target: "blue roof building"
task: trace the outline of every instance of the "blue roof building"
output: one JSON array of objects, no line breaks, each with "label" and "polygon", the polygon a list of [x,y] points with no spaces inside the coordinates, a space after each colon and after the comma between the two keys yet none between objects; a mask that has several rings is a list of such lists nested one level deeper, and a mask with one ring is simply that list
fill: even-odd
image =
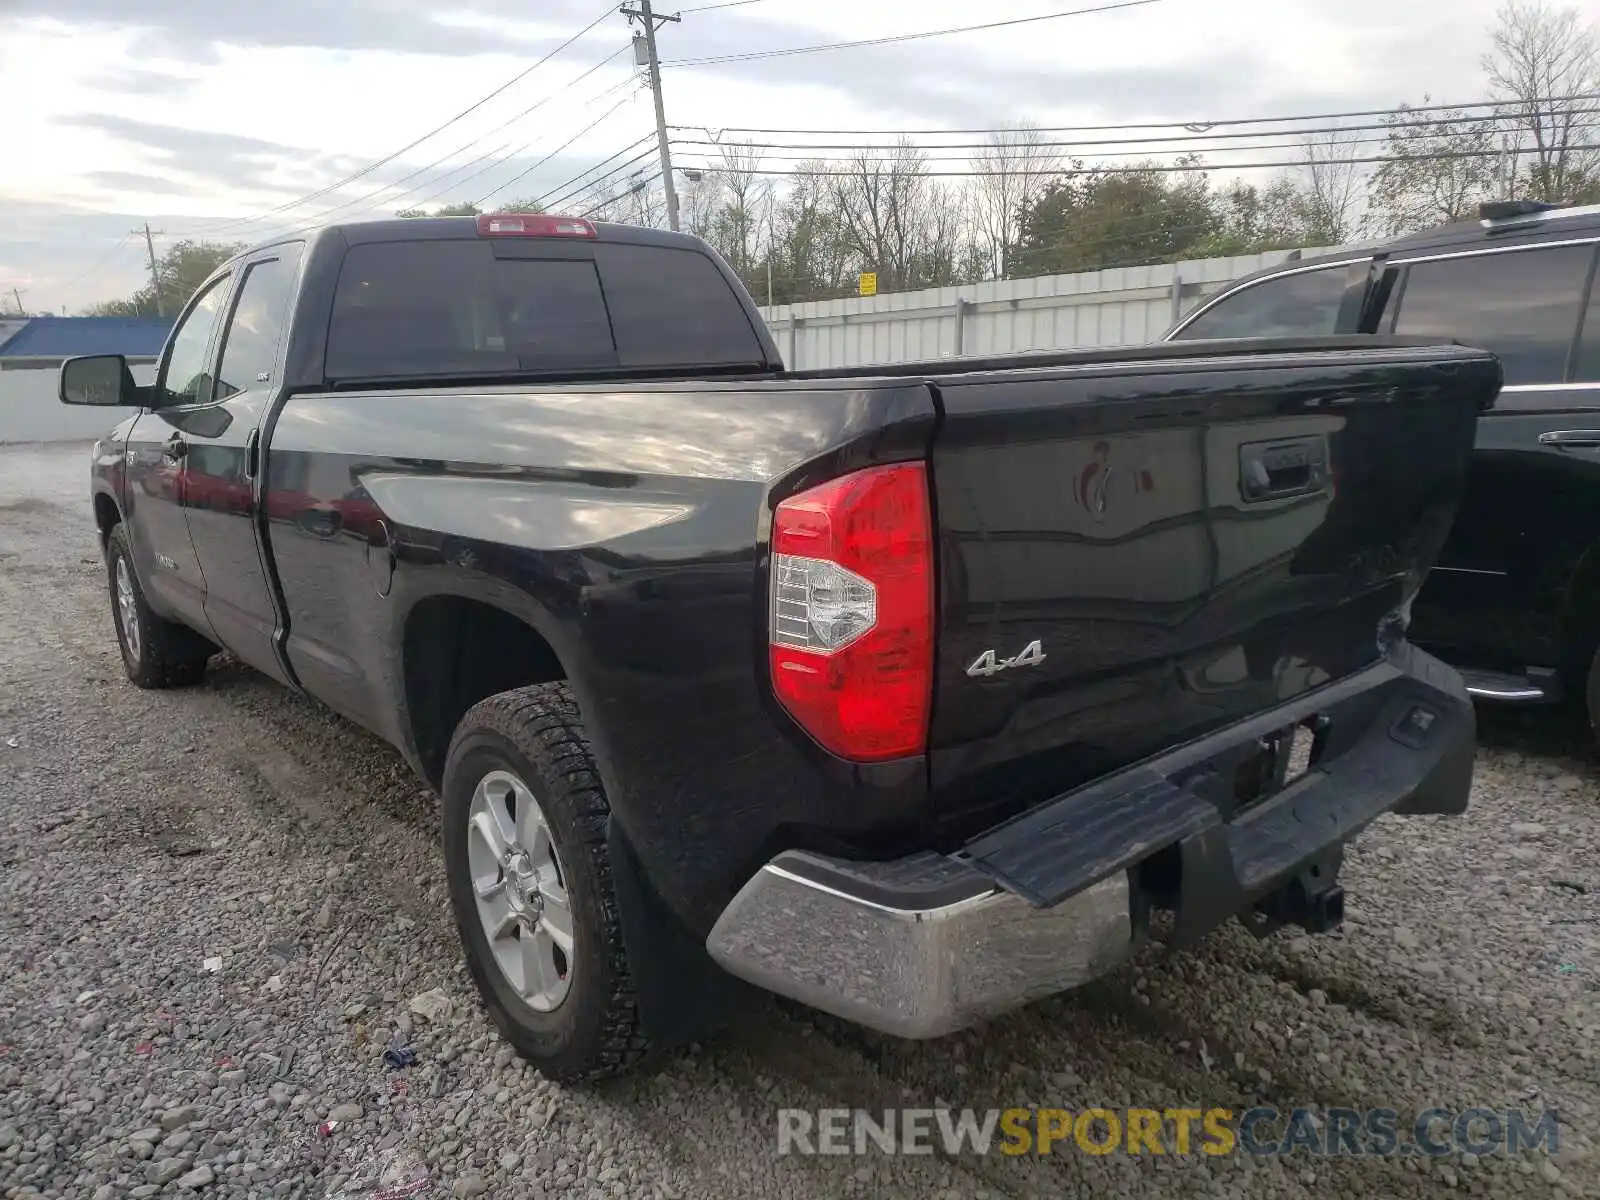
[{"label": "blue roof building", "polygon": [[150,362],[158,359],[173,322],[172,318],[120,317],[62,317],[44,316],[29,319],[7,336],[0,330],[0,368],[11,369],[57,365],[68,357],[93,354],[121,354],[134,362]]}]

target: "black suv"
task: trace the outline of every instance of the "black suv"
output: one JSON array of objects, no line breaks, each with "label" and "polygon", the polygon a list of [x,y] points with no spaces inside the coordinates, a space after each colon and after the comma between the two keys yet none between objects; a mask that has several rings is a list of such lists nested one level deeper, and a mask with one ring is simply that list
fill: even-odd
[{"label": "black suv", "polygon": [[1600,337],[1600,288],[1595,285],[1600,246],[1600,206],[1564,209],[1528,202],[1484,204],[1479,220],[1282,264],[1239,279],[1182,319],[1162,340],[1344,333],[1388,333],[1448,338],[1495,352],[1502,360],[1506,385],[1495,407],[1480,419],[1469,485],[1447,544],[1414,606],[1411,639],[1461,668],[1474,697],[1496,703],[1549,703],[1577,693],[1585,699],[1591,725],[1600,733]]}]

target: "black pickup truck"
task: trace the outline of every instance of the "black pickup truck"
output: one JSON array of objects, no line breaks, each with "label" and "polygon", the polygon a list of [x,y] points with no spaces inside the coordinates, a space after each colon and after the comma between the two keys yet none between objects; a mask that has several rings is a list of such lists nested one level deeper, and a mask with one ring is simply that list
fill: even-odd
[{"label": "black pickup truck", "polygon": [[1080,983],[1121,961],[1153,928],[1185,945],[1236,914],[1254,930],[1337,925],[1341,846],[1381,813],[1463,813],[1476,751],[1472,708],[1457,674],[1407,643],[1408,609],[1452,523],[1478,416],[1499,393],[1499,360],[1478,349],[1391,338],[1231,341],[896,367],[874,373],[786,373],[759,314],[727,265],[696,238],[548,216],[499,216],[339,225],[255,248],[221,267],[186,304],[149,388],[116,357],[77,358],[62,366],[61,399],[127,410],[93,451],[92,495],[126,673],[143,688],[194,683],[219,648],[388,739],[441,795],[447,878],[468,962],[487,1007],[511,1043],[552,1077],[597,1077],[691,1035],[751,983],[892,1034],[931,1037]]}]

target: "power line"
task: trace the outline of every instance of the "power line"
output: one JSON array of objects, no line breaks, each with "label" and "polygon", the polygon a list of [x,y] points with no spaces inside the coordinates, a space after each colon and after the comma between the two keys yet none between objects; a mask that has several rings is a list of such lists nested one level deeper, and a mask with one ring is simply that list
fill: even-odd
[{"label": "power line", "polygon": [[463,119],[519,82],[584,36],[612,15],[613,8],[609,4],[599,16],[548,53],[452,117],[407,144],[333,183],[253,217],[236,219],[207,232],[212,233],[241,224],[251,224],[326,195],[369,174]]},{"label": "power line", "polygon": [[[444,179],[456,176],[443,187],[433,187],[440,179],[430,181],[431,191],[409,202],[409,207],[419,207],[435,201],[461,188],[468,183],[504,166],[514,159],[556,135],[557,131],[552,130],[501,154],[508,142],[464,164],[440,178]],[[632,84],[634,80],[630,77],[602,91],[584,103],[581,110],[586,110]],[[463,175],[459,173],[486,158],[493,159]],[[401,197],[391,197],[385,204],[392,204]],[[630,97],[624,96],[619,106]]]},{"label": "power line", "polygon": [[[656,154],[653,137],[646,135],[605,160],[596,164],[578,176],[534,199],[533,205],[551,211],[571,202],[586,192],[612,182],[633,167]],[[590,178],[585,178],[614,159],[635,149],[648,140],[652,144],[626,161]]]},{"label": "power line", "polygon": [[[1177,156],[1250,153],[1258,151],[1327,149],[1328,153],[1318,159],[1319,163],[1335,163],[1347,161],[1344,150],[1388,144],[1388,137],[1364,137],[1345,140],[1335,144],[1315,144],[1309,148],[1304,141],[1272,142],[1238,146],[1184,146],[1162,149],[1096,151],[1083,157],[1098,160],[1110,158],[1170,158]],[[860,161],[860,156],[839,154],[779,154],[765,153],[753,158],[759,164],[767,161],[850,165]],[[1047,156],[1022,154],[999,160],[975,170],[973,174],[1002,176],[1017,173],[1016,169]],[[972,154],[946,155],[918,153],[916,163],[979,162]],[[1600,120],[1575,123],[1569,131],[1576,133],[1600,129]],[[674,142],[674,149],[710,158],[709,152]],[[1196,169],[1227,169],[1231,164],[1224,161],[1199,165]],[[891,147],[860,147],[861,152],[871,149],[895,149]],[[885,159],[868,157],[867,162],[879,162]],[[736,175],[741,168],[725,168]],[[929,147],[938,150],[957,147]],[[1063,172],[1073,169],[1062,165]]]},{"label": "power line", "polygon": [[[438,166],[456,155],[481,143],[515,122],[521,120],[584,80],[630,48],[625,44],[564,85],[485,133],[430,163],[357,198],[337,205],[309,219],[307,223],[319,223],[335,213],[360,205]],[[431,187],[468,169],[510,146],[510,142],[503,143],[452,168],[433,179],[407,189],[378,203],[386,206],[427,187]],[[630,78],[600,93],[588,103],[594,103],[632,82]],[[533,143],[529,142],[507,155],[503,162],[526,150]],[[419,203],[431,202],[432,195]]]},{"label": "power line", "polygon": [[65,283],[58,285],[62,290],[68,290],[92,275],[98,274],[127,244],[130,238],[134,236],[134,232],[130,231],[123,235],[111,249],[93,264]]},{"label": "power line", "polygon": [[599,117],[579,130],[570,138],[548,154],[489,192],[472,203],[479,208],[489,199],[522,179],[607,119],[630,100],[632,96],[625,96]]},{"label": "power line", "polygon": [[[355,206],[366,205],[340,219],[352,219],[375,207],[393,205],[425,188],[436,189],[410,202],[409,207],[422,207],[437,200],[468,182],[493,170],[545,139],[536,138],[465,175],[460,173],[510,147],[510,142],[505,142],[424,183],[420,183],[371,205],[367,202],[392,188],[401,181],[374,190],[363,196],[299,220],[274,227],[273,236],[296,229],[320,224],[335,214]],[[634,82],[631,76],[597,94],[586,103],[585,107],[595,104]],[[615,52],[565,86],[569,88],[616,56]],[[435,188],[442,180],[451,180],[443,188]]]},{"label": "power line", "polygon": [[1118,0],[1118,2],[1093,7],[966,26],[857,40],[699,58],[663,61],[664,67],[689,67],[788,56],[906,42],[1021,25],[1150,5],[1163,0]]},{"label": "power line", "polygon": [[[1434,118],[1417,121],[1388,121],[1353,125],[1315,126],[1308,128],[1172,134],[1151,137],[1018,141],[1008,143],[970,142],[911,143],[909,148],[917,150],[996,150],[1021,154],[1044,149],[1077,149],[1096,146],[1145,145],[1246,139],[1292,135],[1297,137],[1477,124],[1517,120],[1513,114],[1474,117]],[[674,138],[672,144],[685,147],[708,146],[720,150],[752,151],[769,149],[800,150],[898,150],[906,143],[882,142],[722,142],[715,139]]]},{"label": "power line", "polygon": [[766,0],[724,0],[724,2],[704,5],[678,10],[675,15],[680,16],[731,8],[766,2]]},{"label": "power line", "polygon": [[630,195],[644,190],[663,177],[659,171],[653,175],[641,181],[627,192],[603,201],[579,215],[579,219],[590,219],[607,208],[624,200]]},{"label": "power line", "polygon": [[[1268,169],[1325,165],[1326,159],[1235,163],[1212,165],[1159,165],[1109,168],[1024,169],[1007,171],[1012,176],[1068,177],[1099,174],[1123,174],[1149,172],[1235,171],[1253,169]],[[1499,157],[1507,151],[1496,149],[1484,151],[1458,151],[1423,154],[1338,158],[1338,163],[1356,165],[1386,163]],[[860,171],[756,170],[753,174],[769,176],[857,177]],[[941,178],[968,178],[984,175],[982,171],[927,171],[918,173],[923,177]],[[1565,147],[1568,152],[1600,151],[1600,143]],[[699,169],[716,170],[715,165],[702,165]]]},{"label": "power line", "polygon": [[[673,125],[672,129],[711,131],[714,127],[721,133],[820,135],[936,136],[943,134],[971,134],[1032,132],[1057,133],[1176,128],[1186,129],[1197,134],[1218,126],[1334,120],[1405,113],[1410,114],[1504,106],[1523,102],[1489,99],[1458,103],[1283,116],[1257,116],[1220,119],[1159,122],[1135,122],[1058,126],[957,128],[953,129],[803,129],[691,125]],[[1567,95],[1536,98],[1533,103],[1550,104],[1600,100],[1600,92],[1586,92]]]},{"label": "power line", "polygon": [[575,176],[534,198],[534,202],[545,207],[562,203],[584,190],[630,169],[654,152],[653,145],[636,153],[624,162],[611,165],[615,160],[653,140],[648,134],[609,156],[595,163]]}]

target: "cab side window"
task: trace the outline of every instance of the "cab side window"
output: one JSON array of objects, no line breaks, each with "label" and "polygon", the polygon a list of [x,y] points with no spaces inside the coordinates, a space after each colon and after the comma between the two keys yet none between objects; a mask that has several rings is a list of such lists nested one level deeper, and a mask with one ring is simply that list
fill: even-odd
[{"label": "cab side window", "polygon": [[1578,322],[1580,305],[1594,249],[1592,244],[1526,249],[1417,262],[1409,267],[1400,289],[1394,334],[1450,340],[1488,350],[1501,358],[1506,385],[1562,383]]},{"label": "cab side window", "polygon": [[180,323],[172,338],[170,350],[155,391],[155,407],[165,407],[209,401],[211,397],[210,361],[207,356],[232,276],[223,276],[208,286]]},{"label": "cab side window", "polygon": [[288,311],[295,266],[298,258],[298,247],[289,247],[282,257],[253,263],[247,270],[225,335],[216,384],[215,399],[222,400],[243,391],[268,385],[275,365]]},{"label": "cab side window", "polygon": [[1345,297],[1350,269],[1346,264],[1275,277],[1244,288],[1216,303],[1174,336],[1179,339],[1193,339],[1328,335],[1336,333],[1341,305]]}]

